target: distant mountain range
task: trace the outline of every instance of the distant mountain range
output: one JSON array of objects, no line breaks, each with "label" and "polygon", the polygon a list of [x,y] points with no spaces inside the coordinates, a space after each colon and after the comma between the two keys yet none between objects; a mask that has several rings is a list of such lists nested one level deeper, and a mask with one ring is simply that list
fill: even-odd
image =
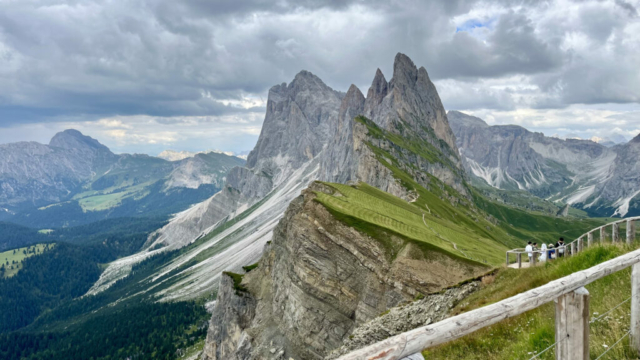
[{"label": "distant mountain range", "polygon": [[216,153],[220,154],[224,154],[230,156],[235,156],[242,159],[246,160],[247,156],[246,154],[235,154],[234,152],[217,150],[210,150],[197,152],[183,151],[165,150],[160,153],[157,157],[170,161],[177,161],[196,156],[198,154]]},{"label": "distant mountain range", "polygon": [[624,144],[614,144],[610,141],[595,142],[591,140],[569,139],[564,140],[529,131],[519,126],[513,125],[490,126],[481,119],[456,111],[448,111],[448,118],[456,137],[456,141],[466,170],[472,176],[500,189],[526,190],[540,197],[562,204],[567,204],[586,211],[595,216],[625,216],[640,215],[640,142],[640,136]]},{"label": "distant mountain range", "polygon": [[22,142],[0,145],[0,209],[0,218],[32,227],[57,227],[75,225],[117,216],[164,215],[179,211],[212,195],[220,189],[228,172],[232,167],[244,164],[244,160],[234,156],[213,152],[195,154],[176,161],[168,161],[160,158],[137,154],[115,154],[96,140],[75,130],[66,130],[55,135],[48,145],[32,142]]}]

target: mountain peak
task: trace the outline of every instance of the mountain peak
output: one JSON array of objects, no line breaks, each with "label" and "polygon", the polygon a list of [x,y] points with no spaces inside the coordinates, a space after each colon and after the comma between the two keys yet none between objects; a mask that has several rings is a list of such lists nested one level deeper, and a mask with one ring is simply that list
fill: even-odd
[{"label": "mountain peak", "polygon": [[640,143],[640,134],[639,134],[631,140],[630,143]]},{"label": "mountain peak", "polygon": [[327,87],[327,86],[319,77],[312,73],[306,70],[302,70],[297,74],[295,75],[294,79],[290,84],[290,86],[295,86],[293,85],[301,83],[308,84],[315,84],[320,85],[320,83],[322,87]]},{"label": "mountain peak", "polygon": [[111,154],[110,150],[95,139],[91,137],[84,135],[79,131],[74,129],[68,129],[56,134],[50,141],[49,146],[73,150],[78,150],[89,149],[93,151],[102,151]]},{"label": "mountain peak", "polygon": [[406,54],[398,53],[395,58],[394,62],[393,83],[396,84],[404,83],[408,84],[412,84],[416,82],[418,73],[418,69],[413,62]]},{"label": "mountain peak", "polygon": [[465,126],[487,127],[489,126],[485,121],[477,117],[473,116],[454,110],[449,110],[447,115],[449,122],[452,126],[457,123],[467,125]]}]

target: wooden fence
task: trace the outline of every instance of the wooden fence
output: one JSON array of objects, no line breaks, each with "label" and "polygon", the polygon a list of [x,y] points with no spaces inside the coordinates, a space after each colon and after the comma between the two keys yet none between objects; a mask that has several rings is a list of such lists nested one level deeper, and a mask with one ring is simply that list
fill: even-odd
[{"label": "wooden fence", "polygon": [[[415,329],[392,337],[342,356],[338,360],[398,360],[420,352],[425,349],[452,341],[483,328],[534,309],[553,300],[556,304],[556,360],[589,360],[589,294],[584,286],[613,273],[632,266],[632,286],[630,335],[632,345],[640,352],[640,249],[639,249],[593,267],[550,282],[539,287],[487,306],[445,319],[437,323]],[[626,222],[626,242],[631,243],[635,238],[635,223],[640,217],[634,217],[607,224],[592,230],[567,245],[572,250],[571,254],[579,253],[583,248],[594,245],[593,233],[599,231],[600,241],[604,241],[605,228],[610,226],[612,233],[611,239],[614,243],[619,241],[619,224]]]},{"label": "wooden fence", "polygon": [[[594,234],[598,233],[599,242],[604,242],[607,234],[606,227],[612,227],[610,232],[612,242],[618,242],[620,238],[619,234],[620,224],[626,223],[626,242],[630,244],[635,238],[635,221],[640,220],[640,217],[632,217],[610,223],[594,229],[584,234],[570,243],[565,244],[565,246],[552,248],[556,251],[556,258],[561,250],[565,256],[570,256],[578,253],[585,248],[593,245],[595,241]],[[522,257],[531,253],[534,255],[528,258],[529,266],[535,266],[537,263],[537,256],[534,254],[542,254],[543,251],[540,249],[528,252],[523,248],[519,248],[506,251],[506,265],[510,267],[511,261],[511,255],[515,255],[515,262],[517,268],[522,268]]]}]

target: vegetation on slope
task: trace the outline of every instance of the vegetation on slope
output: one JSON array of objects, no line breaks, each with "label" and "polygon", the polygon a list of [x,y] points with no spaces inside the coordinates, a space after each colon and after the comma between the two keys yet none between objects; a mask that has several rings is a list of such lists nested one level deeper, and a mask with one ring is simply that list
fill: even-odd
[{"label": "vegetation on slope", "polygon": [[[337,219],[366,233],[375,238],[382,240],[374,227],[379,227],[400,235],[404,238],[417,244],[430,245],[429,250],[435,250],[446,254],[452,257],[465,259],[484,264],[496,265],[503,261],[505,246],[494,241],[486,235],[486,229],[482,229],[472,221],[460,221],[466,215],[460,210],[450,209],[439,198],[437,207],[434,200],[427,204],[418,201],[410,203],[379,190],[364,183],[360,183],[356,186],[351,186],[339,184],[327,184],[338,191],[339,196],[333,196],[318,192],[316,200],[328,208]],[[458,223],[444,219],[435,212],[439,207],[446,208],[451,211],[457,217]],[[392,261],[396,254],[391,242],[385,242],[388,253]],[[472,223],[476,226],[464,226]]]},{"label": "vegetation on slope", "polygon": [[203,318],[207,316],[204,307],[193,303],[143,303],[110,309],[87,321],[71,325],[63,331],[42,333],[34,332],[18,332],[0,335],[0,358],[10,360],[83,359],[175,359],[182,349],[188,348],[201,341],[205,335],[207,322]]},{"label": "vegetation on slope", "polygon": [[563,218],[527,211],[491,201],[467,184],[461,184],[470,195],[465,196],[432,175],[422,172],[428,179],[428,185],[424,186],[415,181],[410,172],[418,171],[410,161],[407,154],[412,154],[429,162],[438,162],[449,168],[453,166],[448,158],[442,156],[436,157],[437,152],[434,147],[410,136],[399,136],[378,127],[365,117],[359,116],[354,120],[366,126],[370,137],[385,141],[391,147],[402,150],[396,152],[400,158],[393,156],[391,152],[376,146],[371,142],[367,143],[379,162],[389,169],[400,184],[416,197],[410,204],[365,184],[352,188],[345,185],[332,184],[344,197],[319,196],[319,201],[333,211],[383,227],[413,239],[431,244],[451,253],[479,262],[494,265],[501,264],[504,259],[504,252],[507,248],[524,247],[527,241],[554,242],[561,236],[572,239],[581,235],[586,231],[603,223],[604,219],[585,219]]},{"label": "vegetation on slope", "polygon": [[[168,304],[156,303],[145,280],[174,257],[178,251],[159,254],[134,266],[130,275],[114,284],[110,289],[98,295],[82,297],[100,275],[100,264],[113,257],[101,247],[102,242],[91,242],[87,245],[79,246],[60,242],[44,256],[33,257],[28,260],[40,258],[41,264],[25,264],[25,269],[9,280],[23,278],[18,282],[0,282],[0,344],[0,359],[122,359],[126,358],[147,359],[175,359],[185,353],[202,347],[209,316],[204,310],[203,302],[179,302]],[[133,223],[127,226],[135,230]],[[112,238],[116,243],[118,238]]]},{"label": "vegetation on slope", "polygon": [[[95,283],[101,272],[101,265],[122,256],[128,255],[138,250],[146,240],[149,233],[165,223],[158,219],[115,219],[75,228],[57,229],[47,234],[42,234],[33,229],[30,235],[37,239],[56,240],[64,240],[53,244],[42,245],[38,248],[22,248],[8,251],[0,255],[8,275],[15,275],[0,280],[0,333],[17,330],[30,324],[41,314],[82,295]],[[20,265],[16,264],[15,256],[22,257]],[[27,257],[34,252],[41,255]],[[43,251],[45,245],[49,250]]]},{"label": "vegetation on slope", "polygon": [[6,278],[14,276],[22,267],[23,260],[29,257],[42,254],[42,253],[53,248],[56,244],[37,244],[30,246],[11,250],[0,253],[0,278]]},{"label": "vegetation on slope", "polygon": [[[526,313],[483,329],[458,340],[423,352],[426,359],[487,359],[491,360],[508,359],[528,359],[555,343],[555,309],[553,302]],[[636,248],[606,244],[592,247],[573,257],[551,261],[535,268],[521,269],[500,268],[493,278],[485,279],[481,290],[471,295],[451,311],[452,315],[475,309],[504,299],[614,258]],[[591,321],[630,297],[631,292],[630,277],[630,268],[605,277],[585,287],[591,293],[590,305]],[[590,342],[590,350],[592,358],[597,357],[626,333],[630,324],[630,306],[628,301],[602,319],[591,323]],[[637,354],[630,349],[628,337],[607,354],[607,359],[637,359]],[[555,353],[553,349],[538,357],[542,359],[555,359]]]}]

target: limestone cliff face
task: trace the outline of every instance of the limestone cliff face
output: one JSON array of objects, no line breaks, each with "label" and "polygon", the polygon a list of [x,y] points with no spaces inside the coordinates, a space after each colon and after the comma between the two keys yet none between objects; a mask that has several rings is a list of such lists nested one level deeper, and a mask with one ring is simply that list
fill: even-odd
[{"label": "limestone cliff face", "polygon": [[[323,158],[320,174],[322,180],[335,182],[362,181],[403,198],[407,198],[409,191],[401,186],[388,169],[379,162],[375,154],[368,148],[367,142],[390,152],[399,161],[397,165],[413,174],[423,186],[428,184],[426,173],[433,175],[454,188],[464,195],[467,191],[463,185],[464,173],[453,134],[448,122],[446,114],[435,87],[429,78],[424,68],[418,69],[406,55],[399,54],[395,57],[393,78],[389,83],[378,68],[366,98],[353,84],[342,101],[338,117],[338,122]],[[388,140],[370,136],[366,127],[353,120],[362,114],[378,127],[392,134],[417,143],[428,143],[434,150],[435,158],[427,160]]]},{"label": "limestone cliff face", "polygon": [[257,144],[248,157],[246,167],[236,167],[230,170],[222,191],[205,201],[178,215],[168,224],[150,237],[147,245],[161,243],[173,248],[184,246],[216,225],[237,215],[263,198],[279,185],[289,180],[294,173],[321,153],[329,140],[331,129],[335,128],[341,101],[344,94],[332,89],[322,82],[318,77],[307,71],[300,71],[290,84],[283,83],[270,88],[264,123]]},{"label": "limestone cliff face", "polygon": [[255,315],[256,302],[254,298],[247,293],[239,292],[234,289],[234,281],[229,275],[223,275],[221,279],[216,306],[210,323],[219,325],[208,332],[202,360],[223,359],[231,360],[244,358],[250,355],[251,349],[250,338],[244,330],[249,327]]},{"label": "limestone cliff face", "polygon": [[[455,142],[455,137],[449,125],[446,113],[435,87],[431,81],[424,67],[417,68],[410,58],[403,54],[399,53],[395,56],[393,78],[387,83],[381,72],[377,71],[366,101],[364,115],[372,120],[381,127],[388,130],[397,129],[397,124],[401,123],[417,133],[424,139],[442,150],[444,154],[460,165],[460,162]],[[446,145],[445,147],[440,144],[441,139]]]},{"label": "limestone cliff face", "polygon": [[318,77],[307,71],[300,71],[289,85],[283,84],[275,86],[270,89],[267,105],[267,111],[259,139],[255,147],[248,157],[247,162],[247,167],[261,170],[276,178],[289,175],[289,169],[296,169],[320,153],[329,139],[332,128],[335,124],[343,94],[335,91],[322,82]]},{"label": "limestone cliff face", "polygon": [[272,242],[268,244],[257,268],[246,274],[241,284],[247,291],[233,292],[233,284],[226,278],[221,285],[220,296],[215,307],[202,359],[309,359],[322,358],[341,345],[355,327],[375,318],[388,309],[415,298],[417,293],[432,293],[479,274],[487,268],[456,261],[437,252],[431,252],[428,257],[414,245],[392,235],[391,239],[403,248],[395,258],[388,257],[382,243],[336,220],[315,198],[318,191],[335,195],[335,190],[319,183],[314,183],[292,202],[274,233]]}]

